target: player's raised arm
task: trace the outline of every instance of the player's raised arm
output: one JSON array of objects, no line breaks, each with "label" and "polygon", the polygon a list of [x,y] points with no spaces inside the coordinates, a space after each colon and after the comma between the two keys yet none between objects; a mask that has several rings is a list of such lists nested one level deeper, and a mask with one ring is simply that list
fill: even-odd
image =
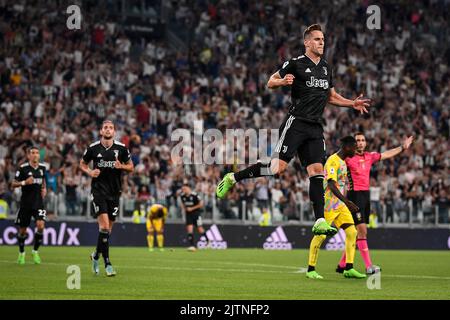
[{"label": "player's raised arm", "polygon": [[337,198],[343,202],[344,202],[350,211],[355,213],[358,212],[359,208],[352,202],[345,197],[340,191],[336,184],[336,181],[332,179],[328,179],[327,183],[328,187]]},{"label": "player's raised arm", "polygon": [[382,153],[381,152],[381,156],[380,160],[385,160],[393,157],[399,154],[404,150],[406,150],[409,148],[413,141],[413,136],[410,136],[404,140],[401,146],[388,150]]},{"label": "player's raised arm", "polygon": [[368,113],[367,107],[370,107],[371,100],[369,99],[362,99],[363,95],[364,94],[360,94],[357,98],[353,100],[347,99],[342,96],[336,92],[334,88],[331,88],[330,91],[329,100],[328,98],[328,103],[338,106],[343,107],[349,107],[354,109],[360,111],[361,114],[366,113]]},{"label": "player's raised arm", "polygon": [[278,70],[276,73],[272,74],[268,81],[267,86],[268,88],[273,89],[277,88],[281,86],[285,86],[292,85],[293,82],[295,78],[293,74],[287,74],[282,78]]}]

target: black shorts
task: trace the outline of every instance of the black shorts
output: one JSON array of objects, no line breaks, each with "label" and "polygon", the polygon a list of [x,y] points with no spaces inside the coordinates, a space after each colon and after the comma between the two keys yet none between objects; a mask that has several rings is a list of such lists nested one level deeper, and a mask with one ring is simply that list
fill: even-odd
[{"label": "black shorts", "polygon": [[20,208],[17,215],[15,222],[15,224],[19,226],[24,228],[29,226],[31,222],[31,218],[33,217],[35,221],[41,220],[44,221],[46,220],[46,210],[42,209],[41,209]]},{"label": "black shorts", "polygon": [[189,213],[186,213],[186,225],[193,225],[197,227],[201,227],[203,225],[202,220],[202,219],[199,212],[193,212]]},{"label": "black shorts", "polygon": [[102,214],[108,214],[109,220],[115,221],[119,213],[120,198],[119,196],[115,197],[107,197],[100,195],[91,194],[92,206],[94,212],[93,217],[96,218]]},{"label": "black shorts", "polygon": [[357,225],[363,223],[367,224],[369,222],[370,208],[370,192],[368,191],[349,191],[347,196],[349,200],[356,204],[359,208],[359,212],[355,213],[352,213],[353,218],[356,226]]},{"label": "black shorts", "polygon": [[325,163],[326,157],[325,142],[323,134],[323,128],[321,124],[317,123],[312,123],[293,117],[295,116],[288,115],[283,122],[279,130],[280,137],[274,151],[272,158],[278,158],[284,161],[288,162],[297,154],[303,166],[306,167],[314,163]]}]

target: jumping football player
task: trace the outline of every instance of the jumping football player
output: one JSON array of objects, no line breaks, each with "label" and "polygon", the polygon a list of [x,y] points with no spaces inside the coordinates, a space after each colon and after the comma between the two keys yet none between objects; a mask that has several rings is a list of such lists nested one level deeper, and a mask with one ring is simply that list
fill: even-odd
[{"label": "jumping football player", "polygon": [[244,179],[255,178],[266,175],[276,175],[285,171],[291,159],[297,154],[301,162],[306,168],[310,181],[309,194],[313,207],[316,221],[311,232],[318,235],[322,234],[333,235],[338,231],[326,223],[324,216],[323,164],[326,156],[322,117],[325,106],[329,103],[337,106],[353,108],[363,113],[368,113],[366,108],[371,104],[369,99],[361,99],[362,95],[353,100],[346,99],[337,93],[334,88],[332,68],[322,57],[324,52],[324,35],[319,24],[315,24],[308,27],[304,33],[305,53],[284,63],[281,69],[272,75],[269,80],[267,86],[272,89],[284,86],[291,86],[291,105],[285,119],[280,128],[281,134],[270,163],[259,162],[239,172],[226,174],[217,187],[216,194],[219,198],[224,198],[231,188],[238,182]]}]

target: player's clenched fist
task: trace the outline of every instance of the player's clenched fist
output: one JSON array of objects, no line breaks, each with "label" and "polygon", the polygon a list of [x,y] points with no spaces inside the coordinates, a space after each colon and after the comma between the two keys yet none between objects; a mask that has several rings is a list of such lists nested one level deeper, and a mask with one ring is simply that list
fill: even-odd
[{"label": "player's clenched fist", "polygon": [[25,180],[25,184],[28,185],[33,184],[34,182],[34,178],[31,176],[29,177]]},{"label": "player's clenched fist", "polygon": [[286,85],[291,85],[293,82],[295,78],[294,75],[290,74],[286,74],[284,78],[283,79],[283,84]]},{"label": "player's clenched fist", "polygon": [[97,178],[100,174],[100,170],[98,169],[94,169],[96,170],[91,170],[90,172],[90,176],[94,178]]}]

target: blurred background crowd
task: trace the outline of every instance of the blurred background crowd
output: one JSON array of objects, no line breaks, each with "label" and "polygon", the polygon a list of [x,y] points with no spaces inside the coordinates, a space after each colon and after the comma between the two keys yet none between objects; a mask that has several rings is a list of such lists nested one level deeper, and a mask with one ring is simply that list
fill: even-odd
[{"label": "blurred background crowd", "polygon": [[[83,16],[80,30],[69,30],[66,25],[68,1],[34,1],[0,2],[0,198],[14,215],[20,189],[11,190],[9,185],[19,164],[25,161],[26,146],[35,145],[40,148],[42,162],[47,163],[47,212],[55,218],[89,216],[90,181],[78,168],[79,160],[87,145],[99,139],[99,126],[106,117],[116,124],[116,138],[130,149],[136,172],[124,177],[122,214],[129,217],[140,204],[158,202],[168,205],[171,219],[182,219],[178,196],[182,182],[187,180],[205,201],[205,218],[258,220],[263,212],[270,213],[273,222],[293,220],[311,221],[313,216],[308,197],[309,179],[297,159],[278,179],[261,178],[239,184],[225,201],[215,198],[215,185],[225,173],[249,165],[182,165],[171,157],[173,131],[181,128],[193,131],[195,121],[203,121],[203,129],[278,129],[286,113],[290,99],[289,88],[270,90],[266,87],[267,79],[286,61],[303,53],[302,31],[311,23],[320,23],[325,32],[326,58],[333,67],[336,91],[350,99],[362,93],[373,100],[369,114],[361,115],[347,108],[327,107],[324,115],[327,154],[337,151],[339,138],[360,131],[364,132],[368,141],[368,150],[382,152],[399,145],[406,136],[413,135],[416,140],[409,150],[394,158],[375,165],[372,170],[371,191],[372,209],[381,223],[449,223],[450,184],[449,163],[450,50],[449,1],[388,1],[381,6],[382,30],[369,30],[366,25],[368,1],[333,0],[225,1],[153,1],[147,0],[94,2],[79,1]],[[124,27],[131,20],[156,19],[164,28],[161,34],[154,38],[136,36]]]}]

